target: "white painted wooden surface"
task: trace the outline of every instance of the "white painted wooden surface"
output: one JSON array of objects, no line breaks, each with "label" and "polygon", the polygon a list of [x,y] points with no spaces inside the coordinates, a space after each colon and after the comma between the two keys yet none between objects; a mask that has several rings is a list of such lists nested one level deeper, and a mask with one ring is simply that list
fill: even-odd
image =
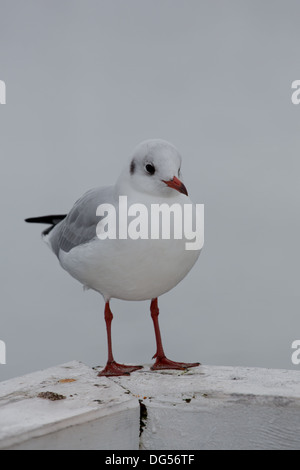
[{"label": "white painted wooden surface", "polygon": [[[0,383],[0,448],[23,449],[137,449],[139,445],[139,420],[140,408],[137,400],[116,384],[104,377],[99,378],[94,370],[76,361]],[[65,399],[54,401],[37,396],[42,392],[50,392],[67,397]]]},{"label": "white painted wooden surface", "polygon": [[300,449],[300,372],[296,371],[234,367],[201,366],[186,372],[177,372],[173,371],[157,372],[147,371],[127,377],[115,378],[114,381],[142,399],[148,415],[144,420],[144,426],[140,441],[140,449],[183,449],[187,450],[204,449]]},{"label": "white painted wooden surface", "polygon": [[[153,372],[147,366],[128,377],[109,378],[97,377],[98,372],[76,361],[0,383],[0,449],[128,449],[177,450],[214,449],[300,449],[300,371],[203,366],[184,372],[173,371]],[[66,396],[63,400],[51,401],[37,396],[47,391]],[[142,430],[139,438],[140,425]]]}]

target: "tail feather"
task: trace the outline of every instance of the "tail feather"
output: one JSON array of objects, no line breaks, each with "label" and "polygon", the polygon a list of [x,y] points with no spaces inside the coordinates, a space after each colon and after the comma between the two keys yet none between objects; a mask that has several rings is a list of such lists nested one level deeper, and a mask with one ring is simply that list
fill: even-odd
[{"label": "tail feather", "polygon": [[43,230],[43,235],[47,235],[57,224],[66,218],[67,214],[63,215],[53,215],[37,217],[29,218],[25,219],[25,222],[29,223],[33,223],[50,224],[51,226],[44,231]]}]

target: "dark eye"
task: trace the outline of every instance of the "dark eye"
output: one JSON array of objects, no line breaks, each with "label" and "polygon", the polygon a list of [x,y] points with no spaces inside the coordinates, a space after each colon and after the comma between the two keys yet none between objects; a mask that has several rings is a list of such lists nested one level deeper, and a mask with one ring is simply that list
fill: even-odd
[{"label": "dark eye", "polygon": [[155,172],[155,167],[151,164],[146,164],[145,168],[147,172],[151,175],[153,175]]}]

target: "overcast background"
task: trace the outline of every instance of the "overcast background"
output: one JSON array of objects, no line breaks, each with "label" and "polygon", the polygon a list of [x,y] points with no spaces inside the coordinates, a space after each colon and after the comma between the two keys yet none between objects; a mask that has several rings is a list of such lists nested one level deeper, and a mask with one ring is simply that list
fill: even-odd
[{"label": "overcast background", "polygon": [[[0,0],[0,77],[7,85],[7,104],[0,106],[1,303],[0,336],[7,346],[7,365],[0,365],[0,380],[76,359],[92,366],[105,364],[107,348],[102,296],[91,291],[83,292],[81,285],[60,268],[57,260],[40,238],[41,226],[25,225],[25,217],[67,212],[82,193],[93,186],[113,184],[137,143],[148,138],[158,137],[171,141],[182,152],[184,181],[194,202],[205,204],[205,246],[197,264],[181,284],[160,299],[160,320],[166,354],[175,361],[200,361],[205,364],[300,369],[291,363],[292,341],[300,338],[299,301],[300,107],[291,103],[291,82],[299,78],[300,6],[299,1],[149,0]],[[150,363],[156,348],[148,302],[124,302],[113,300],[113,343],[116,360],[129,363]]]}]

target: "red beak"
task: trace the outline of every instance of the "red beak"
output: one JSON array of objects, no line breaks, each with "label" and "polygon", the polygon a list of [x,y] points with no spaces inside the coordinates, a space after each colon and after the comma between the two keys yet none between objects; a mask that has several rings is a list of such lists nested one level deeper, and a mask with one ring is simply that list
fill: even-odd
[{"label": "red beak", "polygon": [[185,186],[175,175],[173,179],[168,181],[162,180],[165,184],[171,188],[172,188],[187,196],[189,195]]}]

